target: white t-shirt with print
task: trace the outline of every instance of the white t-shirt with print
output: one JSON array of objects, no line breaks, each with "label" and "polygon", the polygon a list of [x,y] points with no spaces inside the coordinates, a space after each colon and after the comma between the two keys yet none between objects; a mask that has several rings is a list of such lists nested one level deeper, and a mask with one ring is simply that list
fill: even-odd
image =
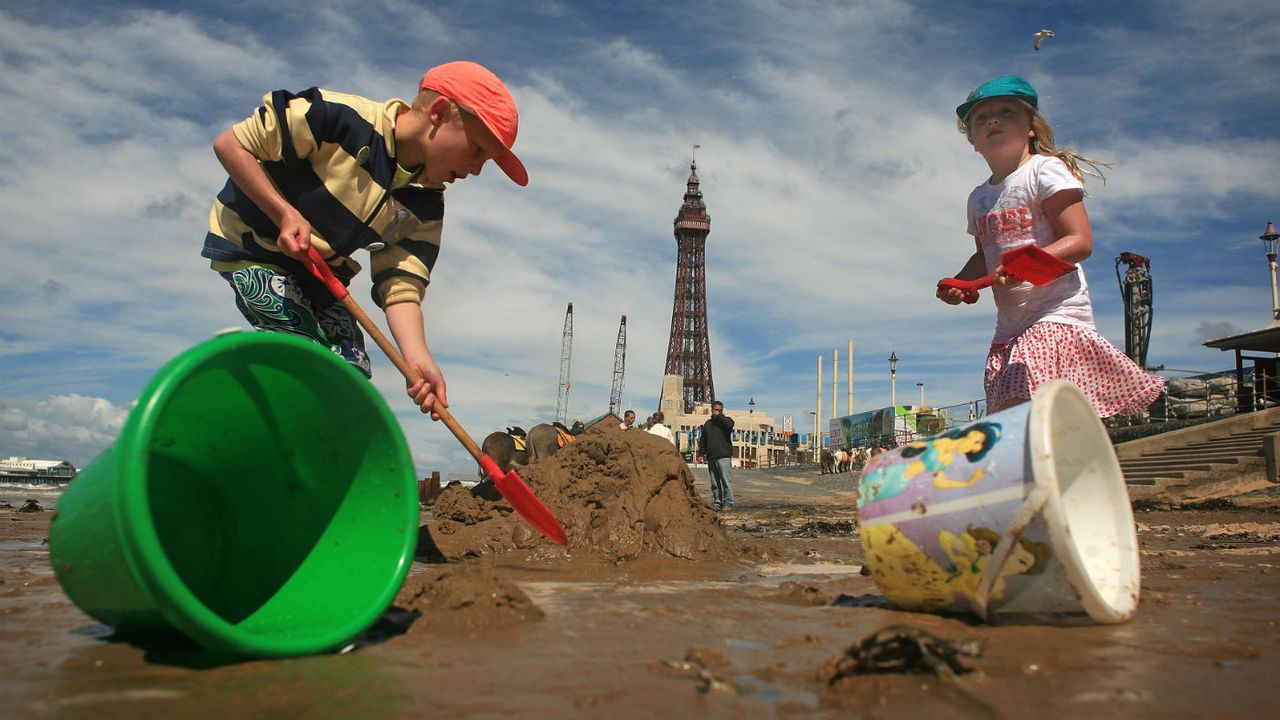
[{"label": "white t-shirt with print", "polygon": [[[1057,239],[1042,206],[1044,200],[1061,191],[1082,189],[1082,184],[1059,158],[1034,154],[1030,159],[998,184],[984,183],[973,190],[967,201],[968,232],[977,238],[983,251],[988,273],[999,267],[1003,253],[1034,243],[1043,248]],[[1083,269],[1077,264],[1075,270],[1047,285],[1038,287],[1028,283],[1006,288],[992,286],[992,290],[997,309],[996,327],[992,344],[1007,343],[1036,322],[1048,321],[1094,328],[1093,312]]]}]

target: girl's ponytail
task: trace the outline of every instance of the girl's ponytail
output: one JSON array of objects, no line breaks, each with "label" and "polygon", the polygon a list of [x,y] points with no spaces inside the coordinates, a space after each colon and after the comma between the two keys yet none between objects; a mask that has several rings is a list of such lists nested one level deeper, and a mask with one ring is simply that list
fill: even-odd
[{"label": "girl's ponytail", "polygon": [[1086,174],[1096,176],[1105,183],[1105,178],[1100,167],[1110,167],[1110,164],[1084,156],[1070,148],[1059,148],[1055,146],[1053,130],[1046,118],[1028,104],[1027,108],[1031,113],[1031,126],[1035,135],[1029,139],[1031,153],[1056,157],[1061,160],[1078,180],[1084,182]]}]

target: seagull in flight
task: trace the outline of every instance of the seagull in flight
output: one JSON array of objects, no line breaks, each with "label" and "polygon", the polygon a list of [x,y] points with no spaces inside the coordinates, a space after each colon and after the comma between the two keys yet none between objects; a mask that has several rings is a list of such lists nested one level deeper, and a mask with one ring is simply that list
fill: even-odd
[{"label": "seagull in flight", "polygon": [[1042,40],[1055,37],[1055,33],[1049,29],[1043,29],[1034,34],[1034,50],[1039,51]]}]

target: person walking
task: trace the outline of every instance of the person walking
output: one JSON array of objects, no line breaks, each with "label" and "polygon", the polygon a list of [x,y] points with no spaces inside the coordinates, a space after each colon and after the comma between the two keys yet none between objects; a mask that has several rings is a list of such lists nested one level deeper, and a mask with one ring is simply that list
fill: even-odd
[{"label": "person walking", "polygon": [[705,458],[708,466],[713,500],[713,508],[717,511],[731,511],[734,504],[731,476],[733,419],[725,415],[723,403],[719,401],[714,401],[711,410],[711,416],[703,425],[698,447],[699,455]]}]

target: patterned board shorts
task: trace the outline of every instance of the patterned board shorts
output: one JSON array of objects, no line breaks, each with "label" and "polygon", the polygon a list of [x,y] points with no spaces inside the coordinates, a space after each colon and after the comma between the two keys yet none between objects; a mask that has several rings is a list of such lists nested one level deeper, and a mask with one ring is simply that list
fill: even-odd
[{"label": "patterned board shorts", "polygon": [[1051,322],[1040,322],[1033,325],[1008,343],[990,346],[984,377],[988,413],[1029,400],[1036,386],[1053,379],[1066,379],[1079,387],[1089,399],[1099,417],[1142,414],[1159,396],[1165,383],[1165,378],[1147,373],[1092,328]]},{"label": "patterned board shorts", "polygon": [[337,303],[317,308],[303,293],[295,278],[284,272],[263,267],[248,267],[232,271],[219,273],[228,281],[235,293],[237,307],[251,325],[261,331],[283,332],[309,339],[331,350],[367,377],[371,377],[371,365],[364,346],[364,337],[356,321],[342,305]]}]

